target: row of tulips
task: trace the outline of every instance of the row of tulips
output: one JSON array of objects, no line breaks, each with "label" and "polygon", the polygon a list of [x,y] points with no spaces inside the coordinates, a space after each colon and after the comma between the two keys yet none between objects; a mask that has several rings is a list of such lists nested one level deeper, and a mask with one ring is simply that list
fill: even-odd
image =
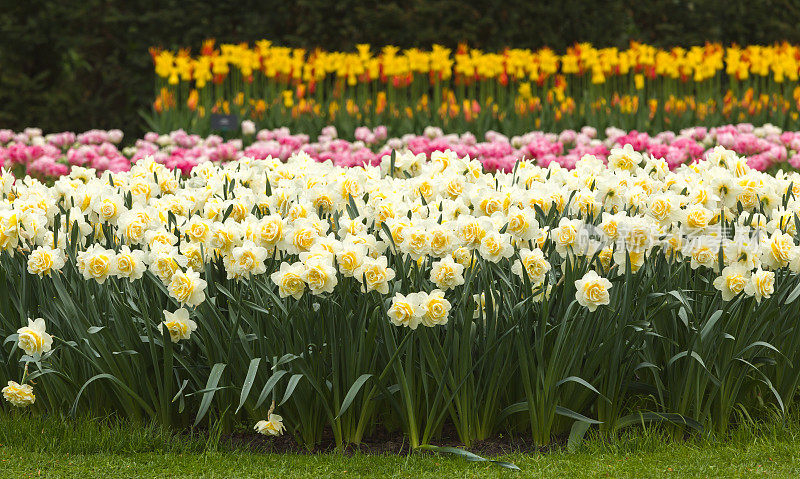
[{"label": "row of tulips", "polygon": [[386,154],[377,165],[349,168],[318,162],[301,151],[284,160],[243,158],[223,164],[204,161],[184,177],[148,156],[124,172],[104,172],[99,178],[78,167],[51,185],[1,172],[0,189],[0,371],[7,405],[54,413],[116,414],[181,427],[210,423],[225,430],[245,421],[264,434],[289,433],[311,449],[328,430],[337,444],[359,443],[380,429],[401,430],[414,448],[434,442],[444,428],[453,428],[465,445],[507,431],[528,436],[539,445],[566,434],[578,439],[591,426],[611,438],[624,427],[653,422],[678,436],[710,430],[725,433],[736,419],[766,412],[782,414],[794,404],[800,379],[800,339],[795,324],[800,285],[800,172],[768,174],[749,167],[747,159],[718,145],[697,162],[671,170],[667,162],[628,147],[612,149],[606,161],[587,153],[569,170],[553,163],[518,162],[510,172],[487,172],[479,161],[449,151],[420,155],[407,152]]},{"label": "row of tulips", "polygon": [[437,45],[429,51],[385,46],[377,53],[368,45],[358,45],[356,52],[332,52],[285,48],[262,40],[253,46],[224,44],[218,48],[209,40],[194,57],[187,48],[175,52],[151,48],[157,84],[152,114],[147,117],[151,128],[161,133],[180,128],[202,134],[210,133],[210,114],[232,114],[255,121],[262,128],[285,126],[308,133],[331,123],[350,135],[356,125],[387,125],[392,133],[421,130],[428,124],[450,130],[482,133],[494,129],[517,135],[535,128],[554,131],[586,125],[655,131],[744,121],[760,123],[770,121],[784,127],[796,124],[800,107],[800,50],[796,45],[746,46],[711,44],[665,50],[633,42],[627,50],[576,44],[561,55],[547,48],[536,51],[510,48],[493,54],[461,46],[455,52]]},{"label": "row of tulips", "polygon": [[122,133],[117,130],[105,131],[96,130],[76,135],[70,132],[43,135],[40,129],[30,128],[18,133],[0,129],[0,165],[20,176],[27,174],[46,181],[52,181],[68,173],[71,166],[88,168],[97,173],[128,171],[136,161],[151,156],[159,163],[188,175],[194,167],[206,161],[222,163],[244,158],[265,159],[270,157],[286,160],[295,153],[304,152],[319,162],[330,161],[337,166],[376,165],[393,150],[429,155],[434,152],[450,150],[459,155],[479,160],[488,171],[511,171],[518,160],[532,160],[544,168],[552,162],[571,170],[583,155],[591,153],[605,162],[613,149],[629,145],[634,150],[666,161],[670,169],[696,161],[715,146],[723,146],[747,157],[749,167],[761,171],[783,168],[800,168],[800,132],[786,131],[769,124],[759,127],[748,124],[728,125],[714,128],[694,127],[676,133],[667,131],[652,135],[642,132],[608,128],[600,135],[592,126],[576,130],[565,130],[557,134],[537,131],[510,137],[490,130],[481,142],[472,133],[446,134],[437,127],[427,127],[421,135],[410,134],[388,139],[386,127],[356,128],[353,142],[340,138],[334,126],[325,126],[314,142],[307,134],[293,134],[286,128],[256,131],[254,123],[245,120],[236,134],[241,138],[227,140],[215,135],[203,137],[180,130],[162,135],[151,132],[128,147],[121,147]]}]

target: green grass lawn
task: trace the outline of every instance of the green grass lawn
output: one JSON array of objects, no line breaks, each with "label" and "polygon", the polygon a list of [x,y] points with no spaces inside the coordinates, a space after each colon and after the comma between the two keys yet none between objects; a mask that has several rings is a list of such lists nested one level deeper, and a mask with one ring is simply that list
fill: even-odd
[{"label": "green grass lawn", "polygon": [[512,471],[487,463],[472,463],[456,456],[427,453],[415,453],[410,455],[270,454],[233,449],[224,441],[218,442],[196,437],[176,437],[157,428],[84,420],[69,420],[4,416],[0,412],[0,477],[77,477],[81,478],[180,477],[394,477],[406,478],[481,477],[713,477],[800,477],[800,425],[763,427],[756,433],[752,428],[740,431],[726,439],[698,438],[675,443],[654,432],[631,432],[612,444],[592,438],[575,453],[560,451],[538,454],[512,454],[501,457],[521,467],[521,471]]}]

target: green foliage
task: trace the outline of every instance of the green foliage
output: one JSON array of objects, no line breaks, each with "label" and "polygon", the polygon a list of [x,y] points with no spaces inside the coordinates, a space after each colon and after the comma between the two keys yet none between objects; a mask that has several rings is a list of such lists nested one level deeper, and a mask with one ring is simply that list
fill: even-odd
[{"label": "green foliage", "polygon": [[138,111],[149,109],[153,96],[153,69],[147,49],[151,46],[199,48],[203,39],[216,38],[221,42],[255,41],[262,38],[290,46],[350,50],[358,43],[407,47],[440,44],[453,47],[462,42],[491,51],[510,46],[532,49],[547,45],[559,51],[576,42],[588,41],[600,46],[624,46],[633,39],[661,46],[701,44],[706,41],[745,44],[800,40],[800,7],[793,0],[730,0],[722,8],[717,1],[658,0],[650,2],[585,2],[580,0],[527,2],[519,0],[503,2],[439,0],[385,1],[381,2],[302,0],[294,2],[219,1],[215,2],[167,0],[155,3],[142,0],[87,0],[80,2],[12,2],[0,11],[0,128],[41,127],[47,131],[86,130],[93,128],[121,128],[129,135],[140,134],[144,125]]}]

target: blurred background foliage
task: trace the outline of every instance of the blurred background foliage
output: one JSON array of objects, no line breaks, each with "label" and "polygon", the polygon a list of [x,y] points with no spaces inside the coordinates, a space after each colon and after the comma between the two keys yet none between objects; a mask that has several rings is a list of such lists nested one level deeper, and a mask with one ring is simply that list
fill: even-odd
[{"label": "blurred background foliage", "polygon": [[46,132],[100,128],[122,128],[127,135],[139,135],[145,127],[139,112],[149,110],[154,94],[154,74],[148,46],[160,46],[173,49],[189,45],[197,49],[205,38],[215,38],[221,43],[268,39],[279,45],[351,51],[357,43],[371,43],[375,49],[387,44],[403,47],[430,47],[434,42],[453,48],[462,42],[491,52],[509,46],[524,48],[550,47],[561,53],[574,42],[590,42],[598,46],[626,47],[632,39],[662,47],[695,45],[710,41],[741,44],[764,44],[785,40],[800,44],[800,0],[655,0],[642,2],[563,0],[559,1],[419,0],[392,1],[328,0],[265,1],[239,0],[196,1],[190,0],[91,0],[55,2],[33,0],[7,3],[0,11],[0,128],[42,127]]}]

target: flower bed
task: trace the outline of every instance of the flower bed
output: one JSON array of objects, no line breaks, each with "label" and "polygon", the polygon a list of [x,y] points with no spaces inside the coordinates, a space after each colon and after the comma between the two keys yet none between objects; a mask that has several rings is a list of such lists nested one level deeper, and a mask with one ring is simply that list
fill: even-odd
[{"label": "flower bed", "polygon": [[39,130],[32,128],[20,133],[0,129],[0,165],[20,175],[29,174],[44,180],[52,180],[67,173],[71,166],[90,168],[99,174],[105,171],[117,172],[129,170],[132,163],[149,156],[171,169],[178,169],[185,175],[203,161],[222,163],[243,158],[264,159],[271,157],[286,160],[296,152],[305,152],[317,161],[330,161],[337,166],[375,165],[393,149],[427,155],[437,151],[451,150],[457,154],[479,160],[488,171],[511,171],[518,160],[531,160],[544,167],[553,162],[570,170],[584,154],[591,154],[605,161],[612,149],[630,145],[634,150],[666,161],[670,169],[695,161],[716,146],[723,146],[745,156],[751,168],[761,171],[782,167],[800,168],[800,132],[784,131],[769,124],[758,128],[750,124],[728,125],[715,128],[695,127],[678,132],[664,132],[654,135],[633,131],[628,132],[615,128],[606,128],[601,139],[594,128],[586,127],[579,131],[567,130],[557,134],[536,131],[512,138],[490,130],[480,142],[473,133],[445,134],[439,128],[427,127],[422,135],[408,134],[398,138],[387,138],[386,128],[356,128],[354,142],[339,138],[335,127],[327,126],[314,141],[306,134],[293,134],[286,128],[256,131],[252,123],[244,122],[240,133],[241,138],[226,140],[216,134],[204,138],[180,130],[164,135],[150,132],[130,146],[121,147],[122,133],[118,130],[104,131],[96,130],[76,135],[70,132],[45,135]]},{"label": "flower bed", "polygon": [[800,288],[800,248],[797,244],[800,172],[764,174],[732,151],[716,146],[702,160],[676,168],[627,146],[609,151],[607,162],[587,154],[569,170],[552,161],[546,168],[524,161],[509,172],[486,172],[480,161],[448,152],[389,154],[373,166],[345,168],[298,153],[288,157],[199,163],[185,178],[151,158],[140,159],[128,172],[104,172],[100,177],[77,167],[50,185],[2,174],[0,213],[0,333],[6,340],[0,352],[0,378],[9,381],[2,393],[10,404],[48,411],[151,418],[175,427],[209,422],[224,429],[244,420],[266,435],[288,431],[310,448],[329,430],[337,444],[357,443],[380,427],[403,430],[413,448],[432,442],[444,427],[452,427],[465,445],[506,430],[531,436],[536,444],[595,425],[606,435],[641,422],[660,424],[680,437],[689,429],[725,432],[740,411],[752,416],[765,408],[781,413],[793,405],[800,377],[796,311]]},{"label": "flower bed", "polygon": [[201,134],[209,131],[211,114],[232,114],[255,121],[261,127],[289,126],[305,132],[330,123],[345,130],[359,124],[387,125],[392,133],[428,125],[482,134],[491,129],[519,135],[532,127],[554,131],[588,125],[603,128],[616,125],[629,129],[678,129],[698,125],[715,126],[738,121],[761,123],[769,121],[786,128],[798,120],[800,54],[797,46],[786,43],[763,46],[724,46],[720,44],[662,49],[633,42],[628,49],[596,48],[587,43],[577,44],[560,54],[546,47],[536,51],[508,48],[499,52],[486,52],[461,46],[455,51],[436,45],[430,50],[383,47],[378,53],[369,45],[358,45],[356,52],[309,51],[278,46],[264,39],[252,46],[224,44],[217,48],[212,39],[193,57],[187,48],[176,52],[152,49],[157,92],[149,125],[161,133],[185,124]]}]

